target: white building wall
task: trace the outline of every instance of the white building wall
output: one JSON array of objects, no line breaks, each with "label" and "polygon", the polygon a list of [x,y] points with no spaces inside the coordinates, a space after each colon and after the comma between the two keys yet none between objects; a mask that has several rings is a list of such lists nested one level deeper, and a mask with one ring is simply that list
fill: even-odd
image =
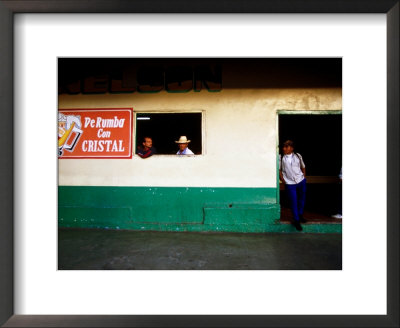
[{"label": "white building wall", "polygon": [[[136,92],[131,94],[73,95],[59,95],[59,109],[88,108],[119,108],[132,107],[134,112],[203,111],[203,154],[192,157],[182,157],[167,155],[157,155],[143,160],[135,154],[132,159],[59,159],[59,185],[88,186],[149,186],[204,187],[260,187],[275,188],[277,179],[276,174],[276,150],[278,134],[277,127],[277,110],[328,111],[342,109],[342,101],[341,88],[291,89],[274,89],[224,89],[219,92],[206,92],[168,93],[164,91],[153,94],[141,94]],[[133,144],[137,144],[133,130]]]}]

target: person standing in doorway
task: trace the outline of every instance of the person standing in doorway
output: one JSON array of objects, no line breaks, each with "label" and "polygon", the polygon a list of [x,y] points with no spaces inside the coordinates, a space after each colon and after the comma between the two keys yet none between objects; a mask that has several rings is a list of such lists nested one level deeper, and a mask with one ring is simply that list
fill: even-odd
[{"label": "person standing in doorway", "polygon": [[194,153],[188,148],[188,144],[192,141],[190,140],[188,140],[186,136],[181,136],[179,140],[174,142],[179,145],[179,150],[177,153],[177,155],[194,155]]},{"label": "person standing in doorway", "polygon": [[305,165],[301,155],[297,153],[294,153],[294,143],[290,140],[286,140],[283,145],[283,156],[280,156],[279,161],[279,173],[281,181],[284,183],[286,192],[289,200],[294,222],[293,223],[297,231],[301,231],[302,227],[300,223],[305,223],[306,221],[303,216],[305,202],[306,188],[306,176]]}]

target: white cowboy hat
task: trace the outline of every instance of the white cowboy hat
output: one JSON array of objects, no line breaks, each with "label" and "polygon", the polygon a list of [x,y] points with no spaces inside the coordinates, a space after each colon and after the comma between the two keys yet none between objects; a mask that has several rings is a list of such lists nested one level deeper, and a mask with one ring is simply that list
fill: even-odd
[{"label": "white cowboy hat", "polygon": [[191,141],[192,140],[187,140],[187,137],[185,136],[181,136],[179,140],[174,142],[180,144],[190,143]]}]

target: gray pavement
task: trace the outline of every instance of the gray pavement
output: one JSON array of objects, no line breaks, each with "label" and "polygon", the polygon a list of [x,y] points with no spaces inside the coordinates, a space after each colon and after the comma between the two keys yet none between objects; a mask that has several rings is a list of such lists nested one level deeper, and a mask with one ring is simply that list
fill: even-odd
[{"label": "gray pavement", "polygon": [[182,270],[342,270],[342,234],[311,234],[301,233],[279,234],[202,233],[174,232],[154,232],[111,230],[72,229],[59,229],[58,240],[58,265],[60,270]]}]

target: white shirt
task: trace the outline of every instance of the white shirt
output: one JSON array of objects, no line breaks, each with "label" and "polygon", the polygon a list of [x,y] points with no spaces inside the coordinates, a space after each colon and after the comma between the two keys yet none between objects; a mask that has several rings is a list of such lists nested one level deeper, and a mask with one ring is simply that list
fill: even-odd
[{"label": "white shirt", "polygon": [[194,155],[194,154],[188,147],[186,148],[181,152],[180,149],[177,153],[177,155]]},{"label": "white shirt", "polygon": [[292,153],[288,155],[284,155],[284,161],[286,161],[290,166],[292,163],[293,157],[293,153]]},{"label": "white shirt", "polygon": [[283,177],[286,184],[298,184],[304,179],[304,175],[301,169],[306,167],[305,166],[304,162],[300,154],[294,155],[296,154],[292,153],[291,154],[283,156],[283,159],[280,155],[279,160],[279,170],[282,170]]}]

